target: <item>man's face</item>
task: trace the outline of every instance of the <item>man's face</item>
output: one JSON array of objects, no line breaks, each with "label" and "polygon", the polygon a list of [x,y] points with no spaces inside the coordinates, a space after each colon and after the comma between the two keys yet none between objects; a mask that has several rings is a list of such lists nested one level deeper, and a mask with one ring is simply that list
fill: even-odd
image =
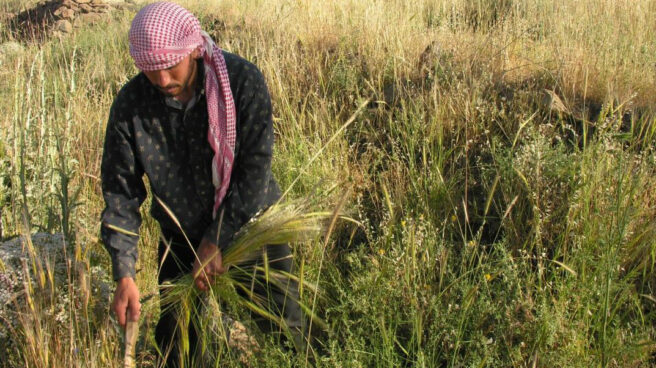
[{"label": "man's face", "polygon": [[195,60],[197,56],[197,50],[196,50],[186,57],[179,63],[167,69],[148,71],[142,71],[152,84],[161,92],[167,96],[174,97],[179,96],[186,92],[189,92],[195,81],[197,68]]}]

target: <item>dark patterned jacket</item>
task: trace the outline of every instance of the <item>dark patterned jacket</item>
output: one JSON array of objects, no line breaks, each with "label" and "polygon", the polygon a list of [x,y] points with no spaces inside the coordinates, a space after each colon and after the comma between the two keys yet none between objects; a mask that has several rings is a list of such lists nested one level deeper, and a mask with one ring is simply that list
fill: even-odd
[{"label": "dark patterned jacket", "polygon": [[[184,106],[178,101],[159,92],[142,73],[131,79],[119,92],[111,108],[107,128],[101,170],[102,190],[106,205],[102,215],[101,238],[112,259],[114,280],[128,276],[135,277],[138,235],[141,222],[139,208],[147,196],[143,176],[147,177],[152,192],[172,211],[186,234],[196,248],[203,237],[212,241],[222,249],[228,246],[236,233],[254,214],[274,203],[280,196],[280,190],[271,173],[271,163],[273,144],[272,112],[270,98],[263,76],[255,66],[237,55],[224,52],[237,114],[237,134],[234,163],[229,189],[217,213],[216,219],[212,218],[214,195],[211,170],[212,150],[207,140],[208,128],[207,106],[204,90],[204,68],[199,60],[195,96]],[[179,227],[163,207],[154,198],[150,213],[160,224],[163,234],[180,235]]]}]

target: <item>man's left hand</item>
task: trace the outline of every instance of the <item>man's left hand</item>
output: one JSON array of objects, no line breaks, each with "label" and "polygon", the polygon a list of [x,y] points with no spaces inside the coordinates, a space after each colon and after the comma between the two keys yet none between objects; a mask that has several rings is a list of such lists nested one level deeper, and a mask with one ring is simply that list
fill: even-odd
[{"label": "man's left hand", "polygon": [[192,274],[194,278],[194,282],[197,288],[202,291],[208,291],[215,277],[220,275],[226,271],[223,265],[221,251],[217,245],[207,240],[203,239],[196,251],[197,257],[192,270]]}]

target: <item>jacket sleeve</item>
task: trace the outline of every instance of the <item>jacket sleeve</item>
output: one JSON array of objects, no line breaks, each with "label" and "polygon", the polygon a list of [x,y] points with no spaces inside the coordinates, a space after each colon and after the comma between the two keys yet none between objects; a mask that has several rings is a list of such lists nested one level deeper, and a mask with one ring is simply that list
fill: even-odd
[{"label": "jacket sleeve", "polygon": [[235,160],[230,184],[226,196],[218,209],[216,217],[205,233],[204,238],[219,246],[223,251],[231,243],[236,232],[259,211],[269,206],[271,201],[270,184],[272,180],[271,164],[274,136],[273,132],[272,111],[270,97],[263,76],[255,67],[251,65],[251,73],[246,77],[241,90],[240,96],[234,96],[236,105],[238,109],[238,123],[240,127],[238,139],[240,148]]},{"label": "jacket sleeve", "polygon": [[114,281],[124,277],[135,277],[135,265],[138,255],[137,247],[139,228],[141,224],[140,206],[146,197],[146,190],[143,180],[143,169],[135,156],[135,143],[130,123],[120,115],[118,97],[111,108],[106,133],[101,168],[102,193],[106,204],[101,217],[101,238],[111,257]]}]

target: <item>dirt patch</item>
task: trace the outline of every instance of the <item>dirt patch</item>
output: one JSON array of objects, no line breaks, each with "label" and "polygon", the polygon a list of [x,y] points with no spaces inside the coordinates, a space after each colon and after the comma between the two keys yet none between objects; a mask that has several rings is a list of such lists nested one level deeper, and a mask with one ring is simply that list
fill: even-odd
[{"label": "dirt patch", "polygon": [[10,16],[7,23],[11,36],[20,41],[43,41],[51,37],[72,32],[74,26],[99,22],[107,19],[110,12],[115,9],[121,9],[129,7],[134,4],[132,0],[51,0],[40,2],[34,7]]}]

